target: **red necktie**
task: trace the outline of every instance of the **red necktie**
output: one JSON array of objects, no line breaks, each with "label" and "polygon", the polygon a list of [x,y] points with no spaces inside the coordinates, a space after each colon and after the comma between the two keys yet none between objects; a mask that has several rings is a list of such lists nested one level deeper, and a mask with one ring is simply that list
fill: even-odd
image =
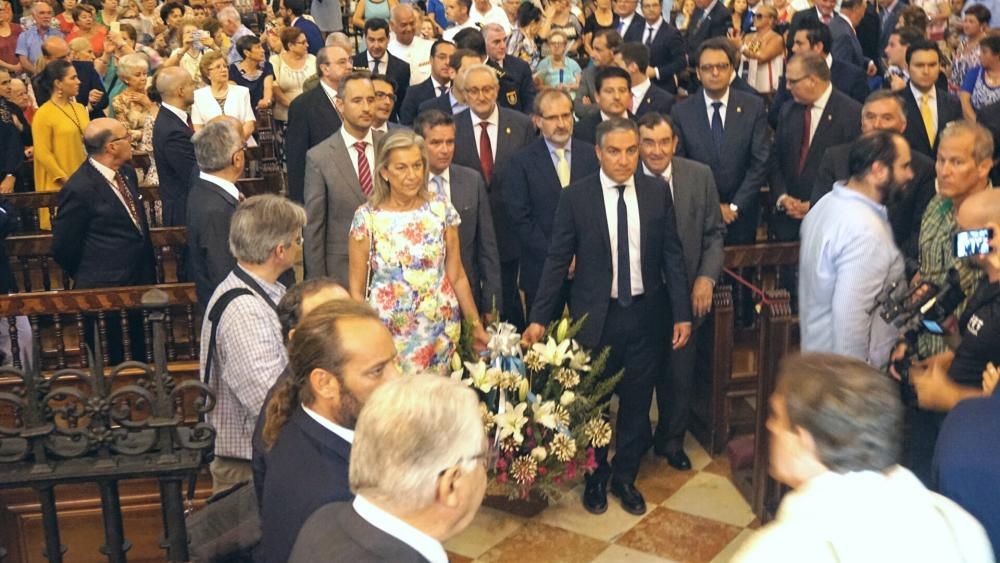
[{"label": "red necktie", "polygon": [[811,113],[812,105],[804,106],[804,113],[802,139],[800,146],[800,151],[797,172],[801,174],[808,156],[810,145],[811,119]]},{"label": "red necktie", "polygon": [[491,142],[488,133],[489,122],[482,121],[480,124],[481,129],[479,153],[482,172],[487,184],[491,182],[494,164]]},{"label": "red necktie", "polygon": [[134,224],[141,230],[141,227],[139,222],[138,213],[135,202],[123,176],[120,171],[116,171],[115,176],[115,186],[125,203],[126,208]]},{"label": "red necktie", "polygon": [[370,166],[365,151],[367,143],[363,141],[358,141],[353,145],[357,152],[358,156],[358,177],[361,188],[366,197],[370,197],[373,191],[373,184]]}]

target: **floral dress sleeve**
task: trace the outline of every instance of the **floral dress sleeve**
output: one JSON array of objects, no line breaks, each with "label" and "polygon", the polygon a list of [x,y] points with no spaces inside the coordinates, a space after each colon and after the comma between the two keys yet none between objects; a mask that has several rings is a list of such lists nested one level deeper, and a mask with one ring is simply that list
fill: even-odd
[{"label": "floral dress sleeve", "polygon": [[368,205],[364,204],[358,208],[354,215],[351,227],[349,233],[351,238],[355,240],[362,240],[371,236],[369,224],[371,217],[371,211]]},{"label": "floral dress sleeve", "polygon": [[457,227],[462,222],[459,214],[450,201],[444,201],[445,206],[444,215],[444,219],[445,227]]}]

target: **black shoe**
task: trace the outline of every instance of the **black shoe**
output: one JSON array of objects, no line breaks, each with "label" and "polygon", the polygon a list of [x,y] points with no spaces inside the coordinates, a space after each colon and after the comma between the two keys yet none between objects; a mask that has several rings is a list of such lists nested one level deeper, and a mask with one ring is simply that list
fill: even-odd
[{"label": "black shoe", "polygon": [[593,514],[601,514],[607,511],[607,483],[604,481],[596,481],[588,482],[583,495],[583,505],[586,510]]},{"label": "black shoe", "polygon": [[633,484],[623,484],[612,481],[610,489],[611,493],[620,499],[623,508],[628,512],[634,515],[643,515],[646,511],[646,505],[642,494],[637,490]]},{"label": "black shoe", "polygon": [[681,471],[686,471],[692,469],[690,459],[682,449],[674,450],[663,450],[657,449],[653,451],[657,456],[664,457],[670,466]]}]

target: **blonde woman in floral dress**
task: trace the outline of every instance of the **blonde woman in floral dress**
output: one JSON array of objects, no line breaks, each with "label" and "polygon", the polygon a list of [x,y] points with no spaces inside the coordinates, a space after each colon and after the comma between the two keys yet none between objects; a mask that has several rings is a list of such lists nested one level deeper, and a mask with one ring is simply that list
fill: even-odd
[{"label": "blonde woman in floral dress", "polygon": [[458,234],[459,215],[448,200],[431,194],[427,186],[427,156],[422,138],[409,130],[396,130],[384,139],[378,153],[374,170],[374,190],[368,202],[356,211],[350,231],[349,244],[349,288],[353,298],[366,301],[376,309],[393,336],[399,355],[403,373],[414,373],[428,369],[444,373],[461,333],[461,317],[472,324],[476,348],[485,349],[488,337],[480,322],[480,318],[461,259]]}]

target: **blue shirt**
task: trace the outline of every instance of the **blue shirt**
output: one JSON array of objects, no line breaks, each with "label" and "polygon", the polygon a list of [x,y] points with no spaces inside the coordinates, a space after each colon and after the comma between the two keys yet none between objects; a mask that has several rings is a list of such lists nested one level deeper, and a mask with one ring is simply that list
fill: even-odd
[{"label": "blue shirt", "polygon": [[983,525],[996,552],[1000,549],[1000,444],[997,438],[997,430],[1000,426],[1000,392],[995,392],[991,397],[966,399],[958,403],[946,417],[939,433],[934,457],[932,479],[938,492],[952,500],[966,510]]},{"label": "blue shirt", "polygon": [[26,56],[31,63],[35,64],[42,55],[42,45],[45,40],[50,37],[63,37],[63,33],[54,26],[50,26],[44,34],[40,35],[36,26],[24,30],[18,37],[16,45],[15,54],[19,56]]},{"label": "blue shirt", "polygon": [[807,214],[801,225],[799,292],[799,307],[801,334],[801,348],[803,352],[826,352],[856,357],[876,367],[886,366],[891,349],[897,338],[898,331],[879,317],[878,311],[868,312],[881,292],[895,282],[905,284],[903,258],[894,241],[885,206],[846,186],[843,182],[837,182],[829,196],[823,198]]},{"label": "blue shirt", "polygon": [[990,27],[995,28],[1000,27],[1000,3],[996,0],[968,0],[964,6],[963,13],[964,16],[964,10],[970,6],[976,4],[982,5],[990,10],[991,16]]},{"label": "blue shirt", "polygon": [[445,10],[442,0],[427,0],[427,12],[434,15],[433,16],[438,25],[443,29],[446,29],[450,24],[446,17]]}]

